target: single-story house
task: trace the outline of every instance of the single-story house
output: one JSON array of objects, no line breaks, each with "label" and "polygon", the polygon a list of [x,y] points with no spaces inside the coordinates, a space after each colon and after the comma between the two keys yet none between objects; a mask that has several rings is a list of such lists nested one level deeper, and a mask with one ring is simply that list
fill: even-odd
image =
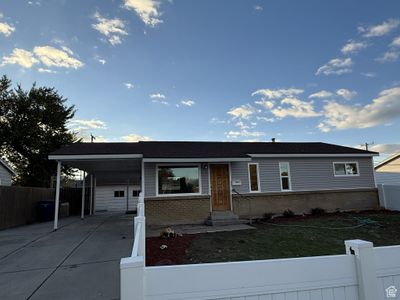
[{"label": "single-story house", "polygon": [[[295,213],[308,213],[313,208],[322,208],[328,211],[374,209],[378,204],[373,159],[379,153],[330,144],[317,142],[194,142],[145,141],[134,143],[76,143],[63,147],[50,155],[49,159],[58,161],[58,176],[63,164],[80,169],[94,176],[96,182],[113,185],[124,183],[140,187],[145,199],[147,224],[203,223],[207,220],[233,219],[262,216],[266,213],[281,213],[289,208]],[[106,202],[118,201],[118,190],[112,190],[105,201],[95,197],[95,210]],[[125,206],[117,206],[123,211]]]},{"label": "single-story house", "polygon": [[376,176],[377,184],[398,185],[400,185],[400,153],[397,153],[392,155],[386,159],[375,165]]},{"label": "single-story house", "polygon": [[0,186],[11,186],[12,182],[12,177],[16,175],[15,171],[2,159],[0,157]]}]

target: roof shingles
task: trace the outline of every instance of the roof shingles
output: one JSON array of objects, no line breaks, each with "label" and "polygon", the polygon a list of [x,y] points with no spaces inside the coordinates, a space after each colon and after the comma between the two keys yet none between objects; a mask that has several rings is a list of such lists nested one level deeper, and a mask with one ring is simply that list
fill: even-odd
[{"label": "roof shingles", "polygon": [[51,155],[79,155],[102,154],[141,154],[146,158],[234,158],[246,157],[250,154],[376,154],[378,153],[369,151],[320,142],[219,142],[203,142],[169,141],[144,141],[135,143],[77,143],[66,146],[52,153]]}]

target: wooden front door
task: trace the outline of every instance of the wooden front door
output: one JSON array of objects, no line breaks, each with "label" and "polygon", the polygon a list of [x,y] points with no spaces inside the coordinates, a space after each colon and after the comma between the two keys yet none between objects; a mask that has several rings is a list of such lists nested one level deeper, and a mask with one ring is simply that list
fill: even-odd
[{"label": "wooden front door", "polygon": [[211,191],[212,211],[223,211],[230,210],[230,194],[229,169],[229,165],[225,164],[217,164],[213,165],[210,165],[210,175]]}]

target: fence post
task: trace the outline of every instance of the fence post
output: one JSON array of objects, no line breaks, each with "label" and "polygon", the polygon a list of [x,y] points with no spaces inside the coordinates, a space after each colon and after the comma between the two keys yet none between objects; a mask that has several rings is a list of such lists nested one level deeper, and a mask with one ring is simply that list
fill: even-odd
[{"label": "fence post", "polygon": [[120,300],[130,300],[134,299],[140,300],[144,300],[144,258],[140,256],[136,257],[122,258],[120,262]]},{"label": "fence post", "polygon": [[367,241],[359,240],[345,240],[346,254],[349,255],[354,255],[355,259],[355,264],[357,273],[358,285],[359,298],[362,300],[374,300],[379,299],[378,292],[378,283],[376,275],[376,269],[374,257],[374,252],[373,243]]}]

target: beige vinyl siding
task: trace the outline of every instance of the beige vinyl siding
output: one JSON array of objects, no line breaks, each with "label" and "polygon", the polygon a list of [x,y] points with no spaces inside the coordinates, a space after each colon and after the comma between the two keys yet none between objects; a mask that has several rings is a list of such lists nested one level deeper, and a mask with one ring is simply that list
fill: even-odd
[{"label": "beige vinyl siding", "polygon": [[[289,162],[290,166],[290,176],[292,191],[305,191],[335,189],[368,188],[375,187],[372,159],[368,157],[366,158],[358,158],[350,157],[348,158],[282,158],[278,159],[274,158],[254,159],[253,162],[259,163],[260,182],[261,192],[276,192],[281,190],[279,171],[279,162]],[[240,193],[249,193],[248,162],[232,162],[232,180],[241,180],[242,185],[233,187]],[[357,162],[359,167],[359,176],[351,176],[335,177],[333,170],[333,162]]]},{"label": "beige vinyl siding", "polygon": [[[145,175],[145,181],[144,179],[145,187],[145,197],[156,197],[156,177],[157,173],[156,168],[158,164],[156,163],[144,163]],[[207,164],[195,163],[173,163],[169,164],[161,163],[158,165],[171,165],[175,166],[186,165],[200,165],[201,190],[202,195],[209,195],[209,185],[208,166]]]},{"label": "beige vinyl siding", "polygon": [[[95,196],[95,211],[106,211],[121,212],[125,212],[127,207],[127,185],[112,185],[110,186],[97,186]],[[134,190],[139,190],[141,186],[129,186],[129,197],[128,210],[135,210],[138,202],[138,197],[133,197],[132,192]],[[124,197],[114,197],[114,191],[121,191],[122,189],[124,192]]]},{"label": "beige vinyl siding", "polygon": [[376,171],[377,172],[396,172],[400,173],[400,157],[382,166],[377,168]]},{"label": "beige vinyl siding", "polygon": [[10,186],[12,182],[12,177],[9,171],[1,164],[0,165],[0,185],[6,186]]}]

